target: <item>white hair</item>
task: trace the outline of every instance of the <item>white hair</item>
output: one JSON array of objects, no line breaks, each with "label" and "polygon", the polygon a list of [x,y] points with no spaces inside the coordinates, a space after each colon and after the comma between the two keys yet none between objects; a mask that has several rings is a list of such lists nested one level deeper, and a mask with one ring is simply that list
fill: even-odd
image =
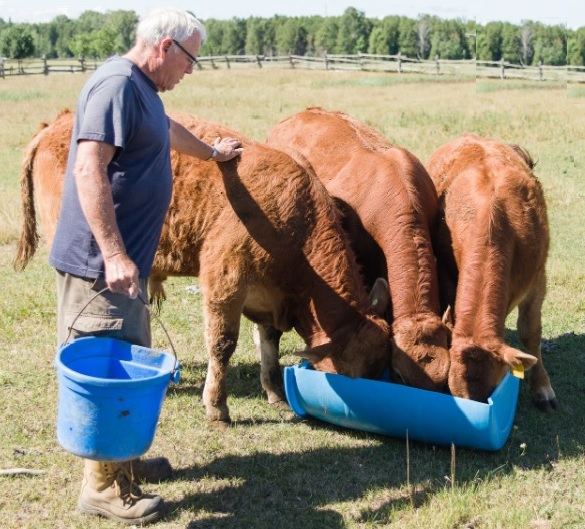
[{"label": "white hair", "polygon": [[198,34],[202,43],[206,40],[207,34],[204,25],[191,13],[184,10],[173,8],[160,8],[152,11],[143,17],[137,26],[136,35],[137,40],[141,40],[148,44],[154,45],[164,38],[169,37],[181,42],[196,33]]}]

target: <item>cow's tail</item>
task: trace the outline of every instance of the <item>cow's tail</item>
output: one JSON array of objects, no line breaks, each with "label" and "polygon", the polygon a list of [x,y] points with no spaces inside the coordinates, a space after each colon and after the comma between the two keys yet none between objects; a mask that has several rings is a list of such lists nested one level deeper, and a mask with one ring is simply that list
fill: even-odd
[{"label": "cow's tail", "polygon": [[35,254],[40,239],[37,227],[34,193],[33,168],[35,158],[39,144],[49,124],[43,123],[42,128],[33,138],[26,147],[20,173],[22,223],[19,240],[17,246],[16,256],[13,263],[15,270],[22,271]]}]

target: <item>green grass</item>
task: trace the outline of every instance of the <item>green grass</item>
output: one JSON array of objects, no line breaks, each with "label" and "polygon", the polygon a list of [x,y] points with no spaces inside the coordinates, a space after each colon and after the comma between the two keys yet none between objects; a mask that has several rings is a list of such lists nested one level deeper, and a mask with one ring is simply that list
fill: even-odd
[{"label": "green grass", "polygon": [[[146,488],[165,497],[170,513],[156,527],[199,529],[345,528],[450,529],[582,529],[585,525],[585,377],[585,290],[583,200],[585,196],[585,102],[556,87],[535,83],[493,82],[495,89],[478,90],[475,81],[448,82],[432,77],[310,71],[223,71],[198,72],[163,97],[168,109],[191,112],[229,126],[261,141],[272,124],[310,105],[347,111],[426,161],[435,148],[463,132],[474,132],[525,146],[538,161],[536,172],[543,184],[547,198],[553,242],[548,263],[549,289],[544,308],[544,359],[562,407],[555,414],[543,415],[532,405],[527,382],[522,383],[514,427],[506,445],[496,453],[456,449],[453,475],[450,449],[411,441],[408,460],[405,440],[352,431],[311,420],[296,419],[269,406],[261,390],[249,323],[244,320],[240,340],[229,370],[229,401],[234,425],[223,433],[207,427],[201,397],[206,367],[199,296],[186,291],[195,279],[177,277],[166,282],[168,298],[161,315],[183,367],[181,384],[168,390],[151,455],[167,455],[177,470],[175,480]],[[57,385],[53,363],[55,351],[55,306],[54,277],[43,245],[24,273],[16,274],[11,267],[20,221],[19,168],[23,149],[42,121],[51,120],[63,106],[73,108],[86,75],[62,74],[0,80],[0,193],[0,283],[3,287],[0,299],[0,468],[24,467],[46,471],[38,476],[0,476],[0,507],[3,528],[115,528],[120,524],[81,516],[75,510],[81,475],[80,460],[64,451],[55,440]],[[291,332],[283,342],[283,366],[299,361],[292,353],[303,346]],[[155,346],[168,348],[167,338],[154,322]],[[507,340],[517,345],[514,314],[508,320]]]},{"label": "green grass", "polygon": [[567,91],[568,97],[573,98],[580,98],[585,97],[585,87],[572,85],[568,87]]},{"label": "green grass", "polygon": [[566,83],[562,81],[528,81],[520,80],[492,81],[480,81],[478,80],[476,84],[476,89],[478,93],[485,93],[514,90],[542,90],[547,91],[553,89],[566,89]]}]

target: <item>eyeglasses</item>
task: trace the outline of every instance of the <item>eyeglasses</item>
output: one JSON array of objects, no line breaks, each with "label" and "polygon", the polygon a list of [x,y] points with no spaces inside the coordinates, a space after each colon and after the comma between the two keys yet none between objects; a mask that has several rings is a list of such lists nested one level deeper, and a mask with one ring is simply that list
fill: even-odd
[{"label": "eyeglasses", "polygon": [[182,51],[188,56],[191,61],[190,68],[194,68],[198,61],[198,59],[185,49],[177,40],[173,39],[172,38],[173,43]]}]

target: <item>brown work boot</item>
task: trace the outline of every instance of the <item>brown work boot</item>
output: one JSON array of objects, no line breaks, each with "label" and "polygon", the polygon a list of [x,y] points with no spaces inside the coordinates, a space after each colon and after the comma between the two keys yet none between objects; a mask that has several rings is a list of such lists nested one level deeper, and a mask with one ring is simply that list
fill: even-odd
[{"label": "brown work boot", "polygon": [[119,464],[119,465],[126,469],[128,474],[134,478],[137,482],[157,483],[169,479],[172,475],[173,470],[167,458],[163,457],[141,459],[139,458]]},{"label": "brown work boot", "polygon": [[158,519],[162,513],[163,505],[163,500],[158,496],[143,494],[139,487],[132,482],[132,478],[123,466],[116,463],[96,461],[85,459],[84,475],[78,505],[80,511],[89,514],[98,515],[128,524],[145,525]]}]

